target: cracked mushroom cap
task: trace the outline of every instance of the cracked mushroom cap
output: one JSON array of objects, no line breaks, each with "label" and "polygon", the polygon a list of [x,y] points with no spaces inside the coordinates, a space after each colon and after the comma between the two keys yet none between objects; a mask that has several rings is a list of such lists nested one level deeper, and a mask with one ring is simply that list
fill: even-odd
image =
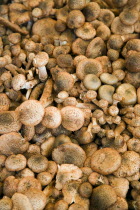
[{"label": "cracked mushroom cap", "polygon": [[7,155],[18,154],[24,153],[28,148],[29,144],[20,134],[15,132],[10,132],[12,133],[5,134],[0,136],[0,150],[1,154]]},{"label": "cracked mushroom cap", "polygon": [[83,149],[78,145],[71,143],[66,143],[64,144],[63,144],[54,149],[52,153],[52,157],[54,161],[58,164],[73,164],[79,167],[82,167],[86,158],[86,155]]},{"label": "cracked mushroom cap", "polygon": [[36,100],[30,100],[23,102],[17,109],[17,110],[19,113],[21,124],[22,122],[25,126],[26,125],[34,126],[40,123],[44,115],[44,109],[40,102]]},{"label": "cracked mushroom cap", "polygon": [[54,19],[48,18],[43,18],[45,19],[41,19],[35,22],[32,28],[32,33],[36,35],[39,35],[40,37],[44,36],[48,35],[46,36],[54,37],[59,35],[60,34],[57,30],[56,32],[55,26],[56,22]]},{"label": "cracked mushroom cap", "polygon": [[45,66],[48,62],[49,58],[48,54],[45,52],[39,52],[35,57],[33,60],[33,65],[36,67],[41,67]]},{"label": "cracked mushroom cap", "polygon": [[121,165],[121,157],[119,153],[114,149],[110,148],[104,148],[99,150],[98,150],[92,155],[91,160],[91,166],[92,170],[93,170],[103,175],[108,175],[116,171]]},{"label": "cracked mushroom cap", "polygon": [[11,132],[16,132],[20,130],[22,124],[21,123],[19,120],[19,115],[17,111],[2,111],[4,112],[0,112],[0,134],[3,134]]},{"label": "cracked mushroom cap", "polygon": [[107,185],[101,185],[101,186],[94,188],[93,191],[91,199],[91,210],[105,210],[107,209],[116,202],[117,198],[117,196],[114,189],[111,186]]},{"label": "cracked mushroom cap", "polygon": [[61,114],[58,108],[53,106],[52,106],[45,108],[45,114],[41,123],[42,123],[42,125],[46,127],[51,129],[59,127],[59,124],[60,126],[62,120],[61,118]]},{"label": "cracked mushroom cap", "polygon": [[0,93],[0,111],[8,111],[10,106],[10,100],[6,94],[4,93]]},{"label": "cracked mushroom cap", "polygon": [[47,201],[47,197],[46,196],[42,191],[37,189],[32,188],[30,189],[26,192],[25,193],[25,194],[29,200],[34,210],[43,210],[45,206]]},{"label": "cracked mushroom cap", "polygon": [[101,76],[100,75],[102,72],[102,66],[100,62],[94,59],[85,59],[81,61],[80,61],[77,66],[76,70],[76,74],[79,79],[82,80],[83,80],[86,75],[89,74],[93,74],[97,76]]},{"label": "cracked mushroom cap", "polygon": [[70,131],[74,131],[78,130],[83,126],[84,122],[84,114],[82,110],[78,108],[71,106],[67,106],[61,109],[62,123],[63,127]]},{"label": "cracked mushroom cap", "polygon": [[126,151],[126,152],[122,154],[122,161],[120,166],[114,173],[115,176],[118,177],[125,177],[132,176],[139,171],[140,167],[140,155],[137,153],[133,151]]}]

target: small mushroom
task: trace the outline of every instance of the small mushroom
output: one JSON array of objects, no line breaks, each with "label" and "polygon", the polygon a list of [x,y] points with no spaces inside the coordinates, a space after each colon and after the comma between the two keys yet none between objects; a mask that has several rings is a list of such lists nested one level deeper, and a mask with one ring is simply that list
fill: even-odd
[{"label": "small mushroom", "polygon": [[41,184],[40,183],[36,178],[28,176],[28,177],[21,178],[19,182],[17,192],[20,193],[24,194],[24,193],[32,188],[34,188],[38,190],[41,190]]},{"label": "small mushroom", "polygon": [[0,209],[3,210],[11,210],[12,208],[12,200],[8,197],[4,196],[6,197],[3,197],[0,201]]},{"label": "small mushroom", "polygon": [[5,163],[5,167],[6,167],[8,171],[19,171],[25,168],[26,166],[26,158],[21,154],[17,154],[19,155],[11,155],[6,159]]},{"label": "small mushroom", "polygon": [[[89,41],[84,40],[80,38],[77,38],[72,44],[72,52],[75,54],[79,55],[79,56],[85,55],[86,50],[89,43]],[[78,59],[78,61],[80,57],[78,58],[78,55],[77,58],[75,56],[74,60],[74,64],[75,66],[75,61]],[[87,57],[83,57],[83,59],[85,58]]]},{"label": "small mushroom", "polygon": [[40,102],[36,100],[30,100],[23,102],[17,109],[18,113],[19,111],[20,121],[25,125],[27,125],[34,126],[40,123],[44,115],[44,109]]},{"label": "small mushroom", "polygon": [[128,205],[127,201],[123,198],[119,197],[117,197],[117,201],[111,206],[107,209],[110,210],[116,210],[117,209],[128,210]]},{"label": "small mushroom", "polygon": [[86,158],[86,156],[84,150],[79,146],[75,144],[71,143],[66,143],[64,144],[63,144],[57,147],[57,148],[53,150],[52,155],[53,160],[58,164],[73,164],[79,167],[82,167]]},{"label": "small mushroom", "polygon": [[99,186],[93,189],[93,191],[91,199],[91,210],[95,209],[100,210],[100,209],[104,210],[107,209],[116,202],[117,198],[117,196],[114,189],[111,186],[107,185],[102,185],[100,186]]},{"label": "small mushroom", "polygon": [[70,131],[75,131],[79,129],[83,126],[84,122],[84,113],[78,108],[71,106],[67,106],[61,109],[62,123],[63,127]]},{"label": "small mushroom", "polygon": [[77,29],[75,29],[75,34],[79,37],[85,40],[89,40],[94,38],[96,34],[96,31],[93,27],[91,23],[87,22],[86,23]]},{"label": "small mushroom", "polygon": [[85,182],[81,184],[79,188],[79,193],[82,197],[87,198],[89,198],[91,196],[92,192],[92,186],[89,182]]},{"label": "small mushroom", "polygon": [[74,84],[74,79],[72,75],[67,72],[59,72],[56,77],[55,79],[55,83],[56,89],[58,92],[65,90],[63,91],[67,91],[71,90]]},{"label": "small mushroom", "polygon": [[134,72],[139,72],[140,70],[140,52],[133,51],[129,51],[129,52],[126,58],[125,63],[126,67],[128,71],[133,73]]},{"label": "small mushroom", "polygon": [[139,162],[140,164],[139,160],[140,162],[140,158],[139,154],[133,151],[126,151],[122,156],[122,161],[121,165],[114,173],[115,176],[118,177],[125,177],[134,175],[135,173],[139,171],[140,166]]},{"label": "small mushroom", "polygon": [[15,193],[12,197],[13,205],[13,209],[28,210],[26,209],[30,210],[33,210],[33,208],[27,196],[20,193]]},{"label": "small mushroom", "polygon": [[42,172],[38,174],[37,177],[37,178],[40,182],[42,186],[46,186],[46,185],[50,184],[53,178],[52,174],[51,174],[48,172]]},{"label": "small mushroom", "polygon": [[19,180],[17,179],[13,176],[10,176],[10,175],[4,180],[3,187],[3,193],[5,196],[12,197],[14,194],[15,193],[17,192],[18,184],[19,184]]},{"label": "small mushroom", "polygon": [[86,0],[74,1],[76,0],[68,0],[68,5],[69,9],[74,10],[79,10],[83,9],[86,5]]},{"label": "small mushroom", "polygon": [[113,86],[109,85],[102,85],[99,89],[99,95],[100,99],[104,99],[108,101],[110,105],[111,103],[112,105],[113,99],[113,94],[115,90],[115,88]]},{"label": "small mushroom", "polygon": [[52,128],[51,129],[59,127],[60,123],[61,125],[61,119],[62,121],[60,111],[55,107],[54,106],[50,106],[50,107],[45,108],[45,114],[41,123],[42,123],[42,125],[48,128]]},{"label": "small mushroom", "polygon": [[107,73],[102,73],[104,74],[101,74],[100,78],[102,82],[106,84],[111,85],[117,84],[118,80],[118,79],[115,75]]},{"label": "small mushroom", "polygon": [[85,14],[86,21],[90,22],[96,19],[96,17],[97,19],[100,13],[100,7],[98,3],[94,2],[90,2],[88,3],[87,4],[84,8],[83,11],[84,16]]},{"label": "small mushroom", "polygon": [[67,202],[63,200],[60,200],[56,202],[54,206],[54,210],[59,210],[59,209],[63,210],[67,210],[68,208],[68,203]]},{"label": "small mushroom", "polygon": [[125,105],[130,105],[135,104],[137,100],[136,91],[134,86],[128,83],[124,83],[122,84],[117,88],[116,93],[120,95],[121,97],[122,95],[122,98],[121,103]]},{"label": "small mushroom", "polygon": [[60,166],[58,166],[58,169],[56,177],[56,184],[55,188],[58,188],[56,189],[61,190],[66,182],[68,182],[72,180],[77,180],[82,177],[82,171],[76,166],[72,164],[63,164]]},{"label": "small mushroom", "polygon": [[87,74],[84,78],[83,83],[85,87],[89,90],[97,90],[101,85],[101,81],[100,80],[96,75],[92,74]]},{"label": "small mushroom", "polygon": [[91,160],[91,167],[94,171],[99,173],[103,175],[107,175],[112,173],[118,169],[120,167],[121,163],[121,157],[117,151],[111,148],[105,148],[98,150],[92,155]]},{"label": "small mushroom", "polygon": [[10,107],[10,100],[5,93],[0,93],[0,111],[8,111]]},{"label": "small mushroom", "polygon": [[79,79],[82,80],[83,80],[86,75],[89,74],[95,74],[98,78],[102,72],[102,66],[100,62],[94,59],[85,59],[81,61],[80,61],[77,66],[76,70],[76,74]]},{"label": "small mushroom", "polygon": [[125,9],[120,13],[119,17],[122,23],[129,26],[130,24],[130,26],[135,24],[135,23],[138,19],[139,15],[137,10],[135,9]]},{"label": "small mushroom", "polygon": [[33,172],[38,173],[46,171],[46,170],[48,167],[48,161],[46,157],[42,155],[38,154],[34,155],[32,155],[28,160],[27,162],[28,166]]},{"label": "small mushroom", "polygon": [[47,53],[45,52],[40,52],[34,57],[33,61],[33,65],[38,68],[39,72],[39,77],[41,81],[43,81],[47,79],[48,75],[47,76],[47,71],[45,66],[48,62],[49,58]]},{"label": "small mushroom", "polygon": [[72,29],[81,27],[84,23],[85,22],[85,18],[82,12],[78,10],[73,10],[68,14],[67,21],[67,26]]},{"label": "small mushroom", "polygon": [[98,17],[99,20],[109,27],[110,26],[112,22],[115,17],[114,13],[110,10],[108,9],[101,9]]}]

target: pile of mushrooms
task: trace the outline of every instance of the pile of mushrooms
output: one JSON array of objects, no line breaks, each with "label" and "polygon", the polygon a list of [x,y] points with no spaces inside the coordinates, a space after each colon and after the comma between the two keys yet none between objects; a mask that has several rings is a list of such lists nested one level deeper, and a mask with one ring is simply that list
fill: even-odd
[{"label": "pile of mushrooms", "polygon": [[0,4],[0,210],[140,210],[140,205],[140,0],[11,0],[2,0]]}]

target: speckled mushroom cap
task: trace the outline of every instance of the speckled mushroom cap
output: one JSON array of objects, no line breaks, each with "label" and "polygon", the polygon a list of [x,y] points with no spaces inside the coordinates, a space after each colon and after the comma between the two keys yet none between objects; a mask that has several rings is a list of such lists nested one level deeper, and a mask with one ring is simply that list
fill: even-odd
[{"label": "speckled mushroom cap", "polygon": [[63,127],[70,131],[74,131],[78,130],[83,126],[84,122],[84,115],[83,111],[78,108],[71,106],[67,106],[61,109],[62,123]]},{"label": "speckled mushroom cap", "polygon": [[23,153],[28,149],[29,143],[24,139],[22,137],[19,133],[13,132],[9,132],[11,133],[5,134],[0,136],[0,150],[1,154],[7,155],[18,154]]},{"label": "speckled mushroom cap", "polygon": [[127,69],[129,72],[140,72],[140,52],[133,51],[129,51],[129,54],[127,56],[125,61],[127,62],[125,64]]},{"label": "speckled mushroom cap", "polygon": [[33,172],[38,173],[45,171],[46,171],[46,170],[48,167],[48,160],[45,156],[38,154],[34,155],[33,155],[29,158],[27,163],[29,168],[33,171]]},{"label": "speckled mushroom cap", "polygon": [[54,149],[52,153],[52,157],[54,161],[58,164],[73,164],[79,167],[82,167],[86,158],[86,155],[83,149],[79,146],[75,144],[71,143],[67,143],[63,144]]},{"label": "speckled mushroom cap", "polygon": [[19,120],[19,115],[17,111],[2,111],[4,112],[0,112],[0,134],[3,134],[15,131],[15,132],[20,130],[22,124],[21,123]]},{"label": "speckled mushroom cap", "polygon": [[106,175],[110,174],[114,172],[120,167],[121,163],[121,157],[119,153],[114,149],[110,148],[104,148],[99,150],[98,150],[92,155],[91,160],[91,166],[92,170],[93,170],[101,174]]},{"label": "speckled mushroom cap", "polygon": [[94,59],[85,59],[81,61],[80,61],[77,66],[76,70],[76,74],[79,79],[82,80],[83,80],[86,75],[89,74],[96,74],[94,75],[99,76],[102,72],[102,66],[100,62]]},{"label": "speckled mushroom cap", "polygon": [[24,125],[27,125],[34,126],[40,123],[44,115],[44,109],[40,102],[36,100],[30,100],[23,102],[16,110],[19,112],[20,120]]},{"label": "speckled mushroom cap", "polygon": [[117,198],[117,196],[114,189],[111,186],[107,185],[101,185],[101,186],[94,188],[93,191],[91,199],[91,210],[105,210],[107,209],[116,202]]},{"label": "speckled mushroom cap", "polygon": [[49,57],[47,53],[45,52],[39,52],[35,57],[33,60],[33,65],[36,67],[40,67],[44,66],[48,63]]},{"label": "speckled mushroom cap", "polygon": [[71,90],[74,84],[74,79],[71,74],[70,74],[67,72],[59,72],[56,77],[55,82],[56,90],[59,91],[63,91],[63,90],[67,91]]},{"label": "speckled mushroom cap", "polygon": [[140,167],[140,155],[137,153],[133,151],[127,151],[123,154],[122,155],[122,161],[121,165],[114,173],[115,176],[120,177],[125,177],[134,175],[135,173],[139,171]]},{"label": "speckled mushroom cap", "polygon": [[32,33],[37,35],[41,36],[41,37],[46,35],[48,36],[55,37],[53,36],[58,36],[60,34],[57,30],[56,32],[55,26],[56,22],[54,19],[48,18],[43,18],[45,19],[41,19],[37,21],[33,24]]},{"label": "speckled mushroom cap", "polygon": [[41,123],[43,123],[41,124],[48,128],[52,128],[51,129],[59,127],[60,123],[61,125],[61,120],[62,120],[60,111],[57,107],[52,106],[45,108],[45,114]]},{"label": "speckled mushroom cap", "polygon": [[0,93],[0,111],[8,111],[10,106],[10,100],[5,93]]}]

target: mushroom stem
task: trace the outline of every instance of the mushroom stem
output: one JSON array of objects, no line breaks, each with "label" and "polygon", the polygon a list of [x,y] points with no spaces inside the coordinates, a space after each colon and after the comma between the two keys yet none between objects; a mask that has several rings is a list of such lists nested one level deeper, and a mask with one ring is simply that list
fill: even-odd
[{"label": "mushroom stem", "polygon": [[28,34],[28,32],[24,30],[23,30],[16,24],[12,23],[9,21],[1,17],[0,18],[0,24],[1,24],[9,28],[14,31],[18,32],[22,34],[26,34],[24,35]]},{"label": "mushroom stem", "polygon": [[45,84],[45,85],[42,95],[40,99],[40,101],[44,107],[48,107],[47,106],[52,103],[51,95],[53,86],[53,82],[52,79],[48,79]]},{"label": "mushroom stem", "polygon": [[29,89],[33,88],[37,83],[38,85],[38,80],[34,79],[35,80],[28,81],[23,85],[21,89]]},{"label": "mushroom stem", "polygon": [[48,75],[47,71],[45,66],[41,66],[43,67],[38,67],[39,73],[39,78],[41,81],[45,81],[47,79]]}]

